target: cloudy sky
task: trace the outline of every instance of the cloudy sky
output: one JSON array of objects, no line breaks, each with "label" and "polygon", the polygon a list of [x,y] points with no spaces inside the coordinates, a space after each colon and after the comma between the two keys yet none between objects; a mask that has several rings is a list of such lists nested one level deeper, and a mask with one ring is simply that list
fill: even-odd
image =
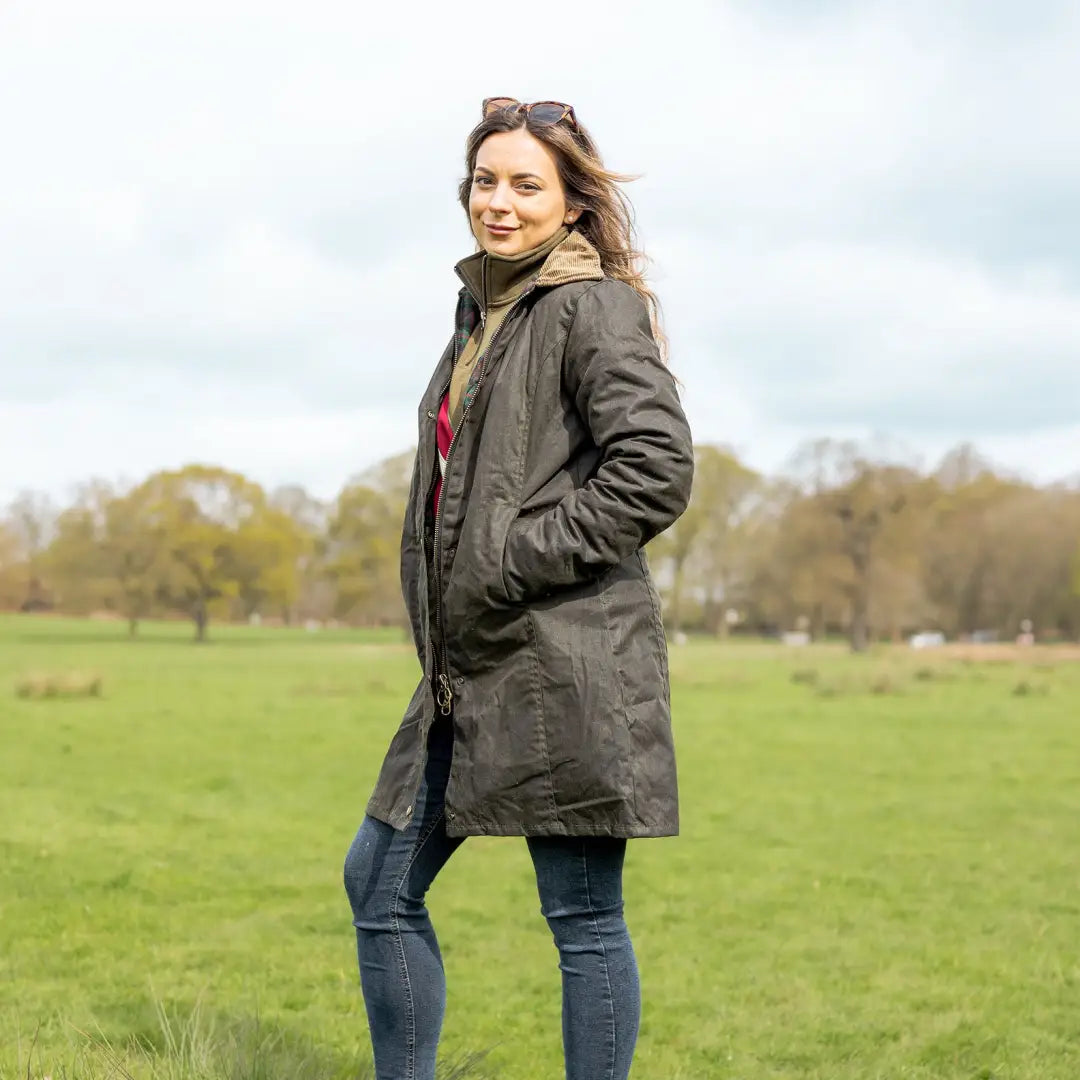
[{"label": "cloudy sky", "polygon": [[194,460],[225,465],[268,485],[299,483],[328,498],[354,473],[415,441],[415,403],[448,336],[457,284],[451,266],[472,248],[455,196],[464,138],[487,94],[571,101],[613,168],[643,175],[631,188],[697,441],[728,443],[753,466],[774,470],[808,437],[888,435],[929,463],[952,444],[969,439],[1001,464],[1041,481],[1080,473],[1080,6],[1070,0],[733,0],[507,5],[425,3],[69,2],[0,0],[0,503],[29,487],[63,498],[90,476],[127,481]]}]

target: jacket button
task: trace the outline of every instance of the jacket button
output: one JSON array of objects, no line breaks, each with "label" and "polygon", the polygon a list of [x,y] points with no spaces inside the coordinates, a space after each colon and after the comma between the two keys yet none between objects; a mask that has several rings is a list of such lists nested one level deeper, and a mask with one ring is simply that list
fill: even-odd
[{"label": "jacket button", "polygon": [[456,685],[460,687],[464,684],[464,677],[458,675],[455,680]]},{"label": "jacket button", "polygon": [[433,420],[437,419],[436,413],[429,409],[427,412],[427,416],[429,420]]},{"label": "jacket button", "polygon": [[456,547],[451,547],[446,550],[446,555],[448,559],[453,559],[456,554]]},{"label": "jacket button", "polygon": [[413,810],[412,806],[408,806],[405,811],[405,816],[409,818],[412,814]]},{"label": "jacket button", "polygon": [[453,820],[455,817],[455,812],[452,810],[447,810],[446,815],[449,820]]}]

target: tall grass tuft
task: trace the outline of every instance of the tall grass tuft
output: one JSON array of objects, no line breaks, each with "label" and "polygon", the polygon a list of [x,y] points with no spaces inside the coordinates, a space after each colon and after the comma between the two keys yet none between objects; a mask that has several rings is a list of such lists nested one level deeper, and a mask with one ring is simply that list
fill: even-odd
[{"label": "tall grass tuft", "polygon": [[[345,1060],[318,1047],[312,1039],[278,1028],[257,1015],[224,1021],[207,1012],[199,1001],[186,1012],[170,1012],[159,1000],[154,1003],[157,1030],[152,1035],[132,1035],[121,1040],[111,1039],[102,1031],[90,1032],[75,1029],[81,1041],[72,1047],[65,1060],[42,1062],[32,1046],[25,1062],[19,1062],[19,1075],[29,1080],[374,1080],[374,1073],[368,1061]],[[437,1080],[491,1080],[490,1075],[480,1070],[487,1053],[482,1051],[440,1063]]]},{"label": "tall grass tuft", "polygon": [[101,674],[76,671],[59,673],[31,673],[17,679],[15,685],[15,696],[24,699],[68,699],[86,697],[101,697],[103,685]]}]

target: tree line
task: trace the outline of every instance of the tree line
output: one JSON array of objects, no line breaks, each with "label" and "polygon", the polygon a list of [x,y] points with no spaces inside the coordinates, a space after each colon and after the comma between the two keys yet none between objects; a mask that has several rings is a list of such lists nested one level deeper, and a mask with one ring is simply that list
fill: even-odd
[{"label": "tree line", "polygon": [[[1029,630],[1043,640],[1080,638],[1080,483],[1037,485],[994,468],[970,446],[960,446],[928,470],[872,446],[827,439],[804,445],[780,476],[763,476],[722,446],[698,445],[694,492],[687,512],[648,548],[670,631],[719,635],[803,631],[813,640],[844,633],[856,650],[917,631],[937,630],[949,637],[1012,637]],[[398,547],[413,458],[410,452],[389,459],[351,480],[334,500],[319,500],[296,485],[268,491],[241,474],[206,464],[159,472],[126,489],[97,479],[81,486],[69,506],[57,507],[42,494],[24,491],[0,517],[0,610],[108,613],[126,619],[133,635],[142,619],[172,614],[191,619],[197,640],[205,637],[210,620],[407,626],[398,584]]]}]

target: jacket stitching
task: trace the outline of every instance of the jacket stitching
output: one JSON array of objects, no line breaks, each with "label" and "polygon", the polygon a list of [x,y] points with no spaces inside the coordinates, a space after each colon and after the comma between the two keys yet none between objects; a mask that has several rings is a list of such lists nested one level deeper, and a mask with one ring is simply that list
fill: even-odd
[{"label": "jacket stitching", "polygon": [[636,779],[634,769],[633,741],[630,731],[630,719],[623,690],[623,675],[620,661],[615,649],[615,643],[611,628],[610,607],[606,591],[603,587],[598,587],[597,593],[604,616],[604,625],[610,651],[613,661],[620,711],[621,725],[626,737],[624,752],[629,763],[628,768],[631,790],[631,798],[634,815],[640,820],[636,795]]},{"label": "jacket stitching", "polygon": [[533,679],[537,700],[539,720],[538,724],[540,748],[543,756],[548,795],[554,820],[557,825],[561,825],[557,805],[554,794],[554,786],[551,772],[550,757],[547,742],[546,717],[540,669],[534,614],[530,609],[528,617],[533,665]]},{"label": "jacket stitching", "polygon": [[666,637],[657,604],[650,581],[650,575],[647,569],[640,548],[636,553],[638,562],[643,574],[643,579],[649,594],[651,618],[660,660],[662,674],[665,686],[670,687],[669,665],[667,655]]}]

